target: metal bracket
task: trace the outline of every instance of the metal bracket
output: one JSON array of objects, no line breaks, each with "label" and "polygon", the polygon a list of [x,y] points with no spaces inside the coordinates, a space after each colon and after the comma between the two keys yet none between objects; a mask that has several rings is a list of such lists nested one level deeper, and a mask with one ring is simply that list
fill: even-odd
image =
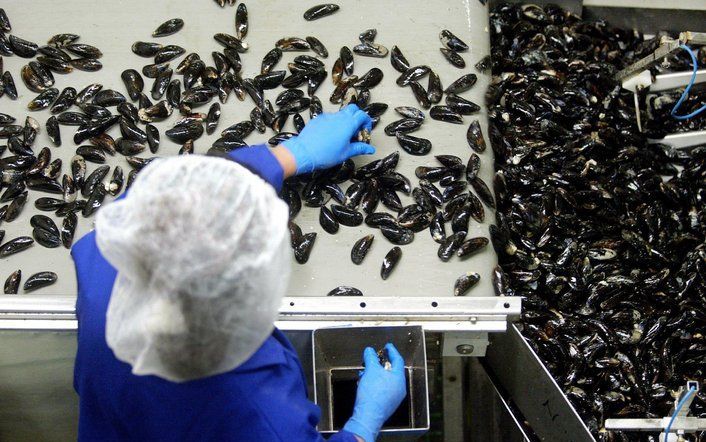
[{"label": "metal bracket", "polygon": [[480,357],[485,356],[488,343],[488,332],[473,332],[469,333],[455,332],[448,332],[443,335],[443,341],[442,356],[447,357]]},{"label": "metal bracket", "polygon": [[[680,440],[679,436],[688,433],[693,433],[701,431],[706,431],[706,418],[688,417],[690,406],[699,390],[699,383],[695,381],[688,381],[685,387],[682,387],[674,403],[671,414],[677,413],[672,421],[672,416],[662,417],[664,418],[608,419],[604,422],[606,430],[624,431],[635,431],[652,432],[661,431],[660,441],[665,442],[676,442]],[[690,395],[678,412],[676,410],[677,406],[686,395],[690,389],[695,389],[694,393]],[[665,433],[666,429],[671,421],[670,434]]]},{"label": "metal bracket", "polygon": [[706,144],[706,131],[689,131],[687,132],[670,134],[661,139],[648,139],[648,143],[654,144],[661,143],[669,145],[676,149],[684,148]]},{"label": "metal bracket", "polygon": [[[522,299],[518,297],[416,297],[412,298],[392,297],[284,297],[275,326],[285,331],[294,330],[312,330],[325,327],[420,325],[427,331],[496,332],[506,332],[508,321],[520,316]],[[0,296],[0,330],[75,330],[77,326],[75,314],[75,296],[38,296],[28,297]]]}]

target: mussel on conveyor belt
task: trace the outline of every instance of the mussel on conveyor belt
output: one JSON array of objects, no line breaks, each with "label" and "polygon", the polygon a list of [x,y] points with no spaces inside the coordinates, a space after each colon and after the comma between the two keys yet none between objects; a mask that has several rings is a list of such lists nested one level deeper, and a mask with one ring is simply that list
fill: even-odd
[{"label": "mussel on conveyor belt", "polygon": [[[599,441],[657,441],[656,434],[608,432],[602,427],[606,418],[669,417],[676,392],[687,380],[706,381],[706,146],[677,150],[663,144],[647,144],[647,138],[706,125],[703,115],[681,124],[668,115],[678,95],[665,94],[649,98],[642,106],[647,129],[643,134],[637,128],[632,92],[622,89],[613,77],[618,70],[654,51],[659,35],[647,41],[637,32],[615,28],[604,21],[586,21],[555,6],[499,4],[490,15],[491,47],[493,80],[486,97],[489,108],[489,139],[496,158],[496,225],[490,237],[501,263],[494,282],[501,295],[523,296],[522,333]],[[706,417],[706,392],[700,391],[691,407],[691,416]],[[680,54],[669,61],[681,71],[690,65]],[[706,96],[696,94],[685,109],[702,104]],[[704,440],[702,435],[686,435],[687,440]]]}]

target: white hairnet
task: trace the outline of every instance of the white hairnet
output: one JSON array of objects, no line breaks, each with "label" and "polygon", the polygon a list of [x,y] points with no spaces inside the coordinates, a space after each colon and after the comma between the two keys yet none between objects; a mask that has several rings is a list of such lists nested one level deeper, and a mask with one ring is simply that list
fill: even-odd
[{"label": "white hairnet", "polygon": [[107,312],[106,339],[117,358],[132,365],[133,373],[140,375],[152,374],[173,381],[186,381],[229,371],[247,360],[270,335],[288,282],[291,260],[287,225],[288,211],[271,186],[235,162],[213,157],[185,156],[154,161],[139,174],[126,198],[99,210],[96,220],[96,241],[103,255],[118,271]]}]

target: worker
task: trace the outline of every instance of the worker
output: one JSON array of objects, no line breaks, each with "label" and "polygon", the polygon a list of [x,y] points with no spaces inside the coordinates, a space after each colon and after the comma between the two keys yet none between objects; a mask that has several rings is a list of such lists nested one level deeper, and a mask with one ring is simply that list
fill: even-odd
[{"label": "worker", "polygon": [[[283,333],[272,325],[287,287],[292,258],[288,228],[288,206],[276,196],[286,177],[332,167],[354,156],[375,153],[370,145],[351,141],[362,128],[371,129],[371,118],[353,104],[336,113],[319,115],[297,135],[271,150],[264,145],[238,149],[227,155],[231,161],[216,157],[194,155],[156,160],[143,169],[126,195],[98,211],[94,230],[76,242],[72,250],[77,276],[78,345],[73,383],[80,398],[78,441],[324,441],[316,428],[321,413],[317,406],[307,399],[304,373],[295,351]],[[392,344],[386,346],[392,368],[383,368],[374,349],[366,348],[352,417],[329,441],[374,442],[381,428],[407,395],[403,359]]]}]

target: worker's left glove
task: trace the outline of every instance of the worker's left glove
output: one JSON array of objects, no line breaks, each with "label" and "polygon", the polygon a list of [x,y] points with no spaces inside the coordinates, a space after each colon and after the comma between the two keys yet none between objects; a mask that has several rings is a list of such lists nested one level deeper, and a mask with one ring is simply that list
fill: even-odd
[{"label": "worker's left glove", "polygon": [[372,130],[372,121],[369,115],[352,103],[336,113],[324,113],[309,121],[300,134],[283,142],[282,145],[290,151],[296,162],[297,174],[309,173],[315,170],[333,167],[356,155],[375,153],[375,148],[366,143],[350,141],[363,129]]},{"label": "worker's left glove", "polygon": [[345,425],[344,430],[362,438],[367,442],[374,442],[383,425],[397,409],[407,394],[404,360],[393,344],[388,343],[385,347],[391,366],[390,370],[385,369],[380,363],[378,356],[375,350],[369,347],[364,350],[364,356],[365,369],[361,376],[357,391],[353,415]]}]

